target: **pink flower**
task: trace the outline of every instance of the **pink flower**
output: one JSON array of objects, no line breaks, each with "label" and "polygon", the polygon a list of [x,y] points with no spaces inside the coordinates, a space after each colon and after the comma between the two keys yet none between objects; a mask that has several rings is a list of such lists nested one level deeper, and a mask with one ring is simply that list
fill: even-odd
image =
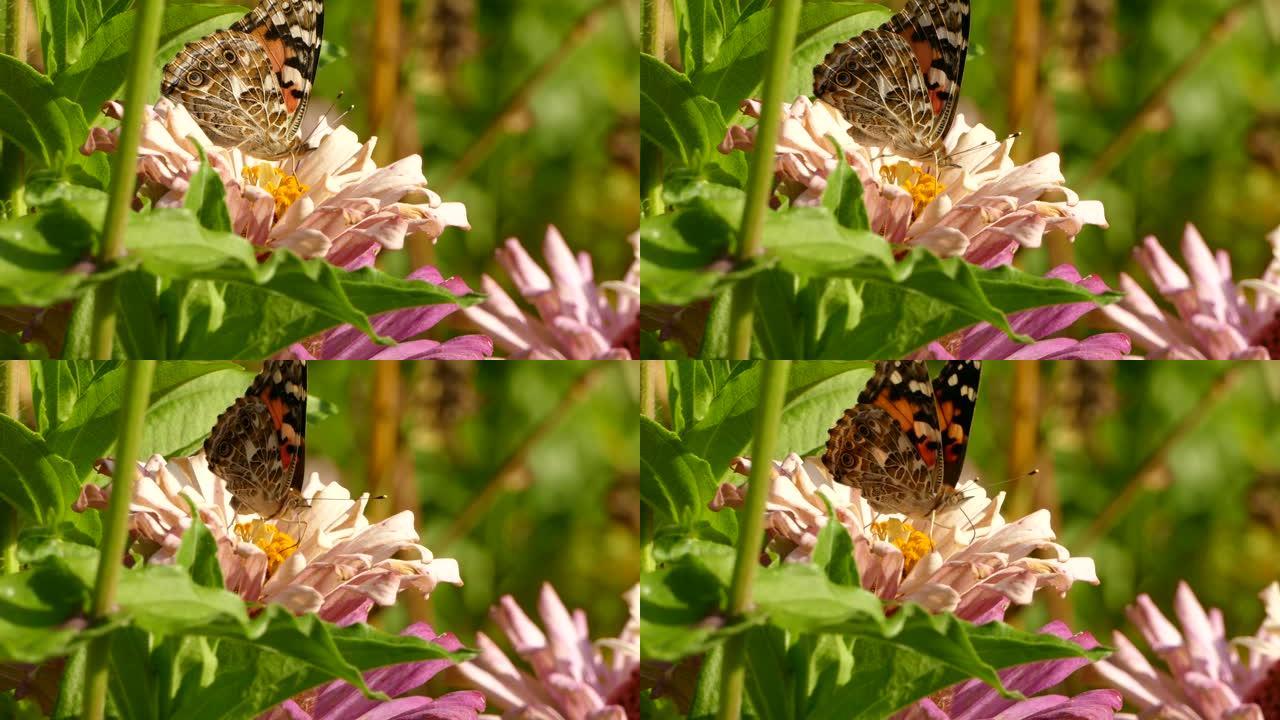
[{"label": "pink flower", "polygon": [[[193,175],[200,167],[199,146],[226,187],[227,205],[234,232],[267,249],[289,248],[304,258],[320,257],[349,270],[371,265],[381,249],[399,250],[407,234],[414,233],[436,239],[450,226],[469,229],[464,205],[445,202],[427,187],[420,157],[414,154],[380,169],[372,160],[376,137],[361,145],[355,133],[344,127],[330,128],[325,118],[308,119],[312,150],[297,158],[278,161],[263,160],[214,145],[182,106],[163,99],[146,110],[138,167],[142,194],[153,199],[157,207],[181,207]],[[115,150],[118,131],[95,127],[81,151],[85,154]],[[114,101],[103,106],[105,114],[119,120],[124,108]]]},{"label": "pink flower", "polygon": [[[1052,336],[1067,329],[1084,316],[1100,308],[1093,303],[1083,302],[1020,312],[1009,316],[1010,323],[1016,332],[1035,338],[1036,342],[1026,345],[1015,342],[1002,331],[989,324],[981,324],[929,345],[927,349],[916,355],[916,359],[931,360],[973,359],[980,360],[1062,360],[1066,359],[1089,360],[1121,360],[1131,351],[1131,340],[1124,333],[1108,333],[1092,336],[1083,340]],[[1064,280],[1085,288],[1096,294],[1105,293],[1109,288],[1094,275],[1084,279],[1073,266],[1063,265],[1051,271],[1046,277]]]},{"label": "pink flower", "polygon": [[1157,657],[1164,662],[1167,672],[1155,668],[1124,634],[1114,633],[1115,655],[1094,665],[1100,674],[1121,691],[1141,712],[1141,718],[1174,718],[1178,720],[1268,720],[1280,713],[1280,583],[1270,585],[1261,595],[1266,608],[1266,618],[1255,636],[1234,639],[1233,643],[1247,653],[1242,657],[1226,640],[1223,614],[1216,608],[1206,612],[1184,581],[1177,588],[1173,605],[1182,631],[1162,614],[1148,595],[1142,594],[1127,614]]},{"label": "pink flower", "polygon": [[[486,302],[462,311],[470,320],[493,337],[515,359],[627,360],[639,357],[639,280],[638,257],[622,280],[596,285],[591,256],[581,252],[575,257],[556,228],[548,227],[543,252],[550,276],[535,262],[517,240],[509,239],[497,253],[497,260],[507,272],[520,295],[537,310],[537,315],[527,314],[488,274],[483,277],[483,291],[489,296]],[[638,235],[628,239],[638,255]],[[612,291],[615,297],[611,303],[605,291]]]},{"label": "pink flower", "polygon": [[[295,519],[264,522],[252,515],[234,513],[225,482],[212,473],[202,453],[169,461],[157,455],[139,466],[130,508],[130,532],[139,547],[149,548],[148,563],[171,563],[192,520],[189,499],[215,539],[225,586],[249,602],[280,603],[296,614],[315,613],[325,620],[342,625],[365,621],[373,605],[392,606],[400,592],[411,588],[427,598],[439,583],[462,584],[456,559],[436,558],[419,543],[412,512],[403,512],[371,525],[362,513],[368,497],[352,500],[348,491],[337,483],[325,483],[313,472],[301,492],[308,504]],[[83,487],[74,509],[105,509],[112,490],[90,483]],[[105,461],[103,471],[113,471],[113,463]]]},{"label": "pink flower", "polygon": [[[339,326],[303,343],[294,344],[285,356],[292,359],[359,360],[477,360],[491,357],[493,350],[493,341],[485,335],[467,335],[441,342],[425,339],[415,340],[458,309],[455,304],[440,304],[393,311],[370,318],[376,334],[396,339],[399,345],[384,347],[376,344],[362,331],[350,325]],[[407,278],[439,285],[458,296],[469,294],[472,290],[461,280],[455,277],[445,281],[435,268],[425,265]]]},{"label": "pink flower", "polygon": [[519,655],[533,668],[533,676],[520,669],[484,633],[476,633],[480,657],[459,667],[462,674],[486,693],[494,704],[503,709],[505,718],[531,718],[541,720],[637,720],[639,716],[639,596],[637,587],[628,592],[631,618],[618,637],[591,642],[584,611],[569,612],[549,583],[543,585],[539,598],[539,614],[546,629],[545,633],[525,614],[511,596],[504,596],[489,613]]},{"label": "pink flower", "polygon": [[[1113,690],[1094,690],[1075,696],[1037,694],[1061,683],[1078,670],[1091,663],[1082,657],[1033,663],[999,672],[1002,681],[1008,689],[1022,693],[1029,698],[1020,702],[1004,698],[992,688],[977,680],[967,681],[921,701],[894,716],[894,720],[1099,720],[1113,717],[1122,706],[1121,694]],[[1093,636],[1086,632],[1073,635],[1068,627],[1060,621],[1054,621],[1039,631],[1064,639],[1069,639],[1088,651],[1100,645]]]},{"label": "pink flower", "polygon": [[[784,108],[783,126],[776,150],[780,191],[796,206],[817,206],[838,160],[851,164],[861,180],[871,228],[892,243],[926,247],[942,257],[962,256],[968,261],[988,268],[1010,263],[1018,247],[1039,247],[1046,232],[1054,231],[1073,239],[1087,223],[1107,227],[1102,203],[1082,200],[1066,186],[1056,153],[1047,155],[1020,166],[1009,157],[1013,139],[998,141],[994,133],[981,125],[971,127],[959,115],[945,146],[951,166],[944,166],[936,177],[927,173],[921,163],[888,154],[883,149],[862,147],[847,135],[849,124],[830,106],[801,97]],[[755,130],[734,125],[719,148],[723,153],[754,148]],[[760,102],[748,99],[741,108],[746,115],[759,118]],[[833,137],[840,147],[833,146],[827,136]]]},{"label": "pink flower", "polygon": [[[1148,274],[1158,291],[1173,307],[1172,313],[1159,306],[1128,274],[1121,274],[1121,287],[1127,296],[1121,303],[1104,309],[1105,315],[1148,350],[1149,359],[1280,359],[1280,229],[1268,236],[1276,258],[1261,279],[1237,282],[1233,278],[1230,256],[1223,250],[1212,252],[1195,227],[1188,224],[1182,240],[1182,254],[1187,266],[1185,272],[1156,239],[1149,236],[1135,253],[1138,262]],[[1255,299],[1251,304],[1245,294],[1248,289],[1255,290]]]},{"label": "pink flower", "polygon": [[[961,482],[960,489],[966,497],[963,504],[938,514],[934,519],[874,513],[857,489],[832,481],[819,458],[803,459],[793,453],[781,462],[773,462],[773,482],[766,508],[766,528],[772,547],[787,562],[808,562],[828,517],[823,495],[830,500],[840,523],[850,532],[862,586],[884,600],[916,603],[935,613],[952,612],[965,620],[991,619],[989,614],[1009,603],[1030,604],[1036,591],[1045,587],[1064,595],[1075,581],[1099,584],[1092,558],[1072,557],[1066,548],[1055,543],[1048,510],[1040,510],[1010,523],[999,514],[1004,492],[992,499],[973,481]],[[746,486],[723,483],[710,508],[741,507],[745,499]],[[732,464],[734,471],[745,476],[750,474],[751,460],[737,457]]]},{"label": "pink flower", "polygon": [[[370,701],[355,687],[343,681],[335,681],[290,700],[263,716],[262,720],[461,720],[474,720],[485,707],[484,695],[475,691],[450,692],[438,698],[407,694],[423,685],[441,671],[453,665],[449,660],[433,660],[381,668],[364,674],[366,683],[371,689],[397,699],[386,702]],[[416,622],[400,634],[417,637],[434,643],[450,651],[456,651],[462,646],[452,634],[437,635],[429,625]]]}]

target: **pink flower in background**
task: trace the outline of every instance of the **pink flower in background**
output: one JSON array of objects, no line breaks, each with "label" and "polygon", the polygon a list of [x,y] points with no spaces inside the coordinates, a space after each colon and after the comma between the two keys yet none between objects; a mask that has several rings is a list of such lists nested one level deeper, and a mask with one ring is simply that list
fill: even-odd
[{"label": "pink flower in background", "polygon": [[[483,304],[462,310],[470,320],[493,337],[499,346],[517,359],[630,360],[639,356],[639,307],[638,235],[629,239],[638,257],[622,280],[596,284],[591,256],[581,252],[575,257],[556,228],[549,226],[543,246],[543,253],[550,275],[536,263],[517,240],[509,238],[497,252],[497,260],[507,272],[520,295],[535,308],[537,314],[527,313],[488,275],[483,276],[483,290],[489,297]],[[611,302],[607,290],[615,295]]]},{"label": "pink flower in background", "polygon": [[1166,667],[1158,670],[1124,634],[1113,633],[1115,652],[1108,660],[1095,664],[1098,673],[1123,693],[1127,700],[1141,711],[1141,718],[1174,718],[1178,720],[1272,720],[1280,710],[1280,583],[1271,585],[1262,594],[1267,617],[1255,635],[1232,641],[1245,653],[1244,657],[1227,643],[1223,614],[1215,608],[1206,612],[1186,582],[1180,582],[1175,595],[1174,608],[1180,628],[1166,618],[1147,594],[1140,595],[1127,614],[1150,648]]},{"label": "pink flower in background", "polygon": [[[1103,309],[1106,315],[1145,348],[1152,359],[1280,359],[1280,228],[1268,238],[1276,258],[1261,279],[1240,282],[1234,281],[1230,256],[1223,250],[1212,252],[1194,226],[1187,225],[1181,248],[1186,271],[1165,250],[1156,238],[1149,236],[1135,252],[1136,259],[1149,276],[1159,294],[1174,308],[1171,312],[1162,307],[1129,275],[1121,274],[1121,288],[1127,297],[1119,304]],[[1254,290],[1255,298],[1251,304],[1245,290]]]},{"label": "pink flower in background", "polygon": [[502,709],[506,718],[537,718],[541,720],[637,720],[639,716],[639,592],[635,587],[627,595],[631,618],[618,637],[591,641],[583,610],[568,611],[553,588],[545,583],[539,595],[538,611],[546,632],[527,616],[511,596],[504,596],[490,614],[522,659],[534,670],[532,675],[516,666],[490,638],[477,632],[478,658],[460,666],[461,673],[487,694],[493,704]]},{"label": "pink flower in background", "polygon": [[[142,195],[152,198],[157,207],[181,207],[193,175],[200,167],[199,146],[226,187],[226,201],[234,232],[267,249],[287,248],[305,258],[321,257],[348,270],[371,265],[381,250],[401,250],[407,234],[422,234],[434,240],[449,226],[470,229],[462,203],[446,202],[427,188],[420,157],[414,154],[380,169],[372,159],[376,137],[363,144],[347,127],[330,128],[325,117],[307,123],[317,129],[307,134],[314,148],[295,160],[269,161],[246,156],[238,148],[228,149],[214,145],[182,106],[163,99],[146,109],[138,167]],[[94,127],[81,152],[114,152],[118,131]],[[114,102],[104,105],[104,113],[118,120],[124,107]]]},{"label": "pink flower in background", "polygon": [[[158,455],[139,465],[130,508],[130,532],[138,547],[148,550],[148,563],[171,563],[192,520],[188,498],[217,542],[219,562],[226,587],[250,602],[280,603],[296,614],[316,613],[324,620],[344,625],[365,621],[373,605],[392,606],[401,591],[412,589],[427,598],[439,583],[462,584],[456,559],[436,558],[419,541],[412,512],[406,511],[371,525],[362,513],[368,497],[353,499],[339,483],[325,483],[313,472],[301,492],[308,504],[295,519],[264,522],[249,514],[235,514],[225,482],[209,470],[204,454],[167,461]],[[77,511],[106,508],[112,490],[88,482],[74,506]],[[113,464],[106,460],[104,470],[114,471]]]},{"label": "pink flower in background", "polygon": [[[914,359],[931,360],[975,359],[980,360],[1065,360],[1121,360],[1131,351],[1131,339],[1123,333],[1103,333],[1081,340],[1053,336],[1068,329],[1087,314],[1100,308],[1094,303],[1083,302],[1037,309],[1011,314],[1009,320],[1015,332],[1032,337],[1037,341],[1026,346],[1012,340],[1003,331],[984,323],[930,344],[927,349],[916,355]],[[1094,275],[1083,279],[1078,270],[1069,265],[1063,265],[1048,273],[1047,277],[1064,280],[1085,288],[1096,294],[1108,292],[1106,285]]]},{"label": "pink flower in background", "polygon": [[[400,344],[384,347],[375,343],[362,331],[350,325],[337,327],[307,341],[293,345],[284,357],[305,360],[317,359],[332,360],[478,360],[490,357],[493,352],[493,340],[483,335],[466,335],[441,342],[425,339],[415,339],[458,310],[455,304],[440,304],[397,310],[373,317],[371,321],[376,333],[396,340]],[[411,274],[408,279],[426,282],[441,286],[458,296],[470,294],[472,290],[461,280],[453,277],[446,282],[435,268],[426,266]]]},{"label": "pink flower in background", "polygon": [[[470,720],[477,718],[485,706],[483,694],[475,691],[456,691],[434,698],[407,694],[422,686],[441,671],[453,665],[450,660],[432,660],[380,668],[365,674],[365,682],[372,690],[384,693],[394,699],[388,702],[369,700],[355,687],[343,681],[335,681],[290,700],[263,716],[261,720],[348,720],[358,718],[369,720]],[[417,623],[404,630],[400,635],[417,637],[434,643],[450,651],[461,649],[461,643],[451,634],[437,635],[429,625]]]},{"label": "pink flower in background", "polygon": [[[1100,720],[1113,717],[1122,706],[1121,694],[1113,690],[1096,690],[1074,695],[1037,695],[1061,683],[1078,670],[1091,663],[1082,657],[1033,663],[1004,670],[998,674],[1007,688],[1025,695],[1028,699],[1020,701],[1004,698],[997,691],[978,680],[970,680],[936,694],[895,715],[893,720]],[[1060,621],[1055,621],[1042,628],[1039,632],[1070,640],[1088,651],[1100,645],[1093,636],[1086,632],[1073,635],[1068,627]]]},{"label": "pink flower in background", "polygon": [[[1092,558],[1071,556],[1066,548],[1055,543],[1048,510],[1040,510],[1010,523],[999,514],[1004,492],[990,500],[979,484],[963,480],[958,488],[967,496],[963,504],[940,513],[933,519],[874,513],[856,488],[833,482],[818,457],[802,459],[794,453],[773,464],[773,484],[766,507],[766,529],[772,546],[786,562],[808,562],[828,517],[823,495],[830,500],[840,523],[850,532],[862,586],[884,600],[918,603],[933,613],[952,612],[966,620],[990,619],[990,613],[1010,603],[1029,605],[1036,591],[1045,587],[1064,595],[1075,581],[1099,584]],[[746,484],[739,486],[726,482],[720,486],[710,508],[741,507],[745,500]],[[731,467],[743,477],[750,474],[751,459],[736,458]]]},{"label": "pink flower in background", "polygon": [[[837,161],[849,162],[864,185],[864,197],[872,229],[892,243],[926,247],[942,257],[960,256],[984,268],[1009,264],[1019,247],[1040,247],[1046,232],[1057,232],[1074,239],[1086,224],[1108,227],[1102,204],[1083,200],[1065,185],[1058,156],[1052,153],[1020,166],[1009,157],[1013,139],[998,140],[994,133],[981,125],[971,127],[959,115],[945,146],[954,167],[944,166],[936,177],[925,172],[922,164],[857,144],[847,135],[848,123],[831,107],[802,97],[784,108],[783,125],[776,150],[779,191],[798,206],[818,206]],[[733,125],[719,148],[723,153],[754,148],[755,130]],[[742,113],[758,119],[761,103],[750,99],[742,104]],[[833,137],[840,147],[833,146],[828,136]]]}]

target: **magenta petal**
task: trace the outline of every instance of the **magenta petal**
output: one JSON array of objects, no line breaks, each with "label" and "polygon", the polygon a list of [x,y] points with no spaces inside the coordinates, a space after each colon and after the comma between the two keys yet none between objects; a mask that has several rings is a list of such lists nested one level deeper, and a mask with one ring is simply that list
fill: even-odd
[{"label": "magenta petal", "polygon": [[493,340],[487,336],[479,335],[469,335],[451,339],[443,343],[429,340],[410,341],[382,350],[368,359],[379,360],[482,360],[491,357],[493,352]]},{"label": "magenta petal", "polygon": [[[455,304],[448,303],[397,310],[377,315],[370,320],[376,333],[403,342],[425,333],[458,309]],[[329,330],[323,337],[322,347],[324,359],[341,360],[364,360],[383,357],[388,349],[373,342],[360,330],[349,324]],[[413,272],[408,279],[425,282],[440,286],[457,295],[469,294],[471,290],[462,280],[455,278],[445,281],[437,269],[430,266],[425,266]],[[406,351],[401,351],[383,359],[422,359]],[[476,347],[469,347],[460,352],[460,358],[441,357],[438,359],[471,359]],[[492,354],[491,350],[481,357],[487,357]]]},{"label": "magenta petal", "polygon": [[1087,691],[1067,700],[1059,706],[1037,714],[1028,716],[1026,720],[1111,720],[1116,712],[1122,708],[1123,702],[1121,694],[1113,689]]},{"label": "magenta petal", "polygon": [[[385,667],[365,673],[364,677],[370,688],[394,697],[418,688],[442,670],[454,664],[449,660],[430,660]],[[356,688],[344,682],[335,681],[324,688],[316,700],[314,715],[319,718],[336,718],[357,717],[376,708],[383,709],[392,703],[382,704],[364,697]],[[457,650],[462,645],[450,634],[436,636],[429,625],[418,623],[404,630],[401,635],[418,637],[435,643],[448,650]],[[400,717],[396,713],[385,717]],[[425,717],[423,714],[411,717]]]}]

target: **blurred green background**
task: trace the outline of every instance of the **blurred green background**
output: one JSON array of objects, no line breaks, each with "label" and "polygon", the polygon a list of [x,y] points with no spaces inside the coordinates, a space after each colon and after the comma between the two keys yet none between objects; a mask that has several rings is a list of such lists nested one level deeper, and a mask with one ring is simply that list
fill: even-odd
[{"label": "blurred green background", "polygon": [[[1075,631],[1090,630],[1106,644],[1113,628],[1137,638],[1123,611],[1139,593],[1148,593],[1170,617],[1176,583],[1186,579],[1205,605],[1223,608],[1229,637],[1254,633],[1264,614],[1257,593],[1280,577],[1280,459],[1273,450],[1280,445],[1280,366],[1270,363],[1153,362],[1143,363],[997,363],[986,363],[965,477],[978,475],[990,492],[1007,491],[1005,518],[1019,517],[1037,508],[1049,508],[1060,542],[1075,556],[1091,556],[1096,562],[1100,586],[1075,583],[1064,600],[1042,592],[1037,603],[1011,616],[1013,623],[1036,629],[1055,616],[1067,621]],[[1041,471],[1035,478],[1024,477],[1033,468]]]},{"label": "blurred green background", "polygon": [[[477,287],[481,271],[510,286],[492,258],[495,247],[508,237],[519,237],[538,259],[547,224],[557,225],[572,248],[594,256],[598,279],[620,278],[632,261],[633,249],[624,239],[638,228],[638,58],[639,0],[330,0],[325,6],[325,60],[318,72],[313,103],[321,107],[355,105],[344,122],[363,138],[379,135],[380,162],[420,153],[430,187],[449,201],[465,202],[472,230],[449,229],[434,248],[419,246],[406,253],[386,253],[379,260],[388,270],[407,274],[413,265],[429,262]],[[221,0],[226,4],[252,6],[250,0]],[[497,127],[491,144],[483,139],[491,126]]]},{"label": "blurred green background", "polygon": [[[1237,278],[1258,277],[1272,257],[1264,235],[1280,225],[1280,76],[1280,5],[1272,0],[1204,0],[1200,2],[1131,2],[1119,0],[1044,0],[1040,3],[990,0],[973,2],[972,47],[966,69],[962,109],[968,119],[982,121],[998,133],[1023,132],[1016,146],[1029,144],[1036,155],[1059,151],[1068,186],[1085,198],[1103,201],[1111,229],[1087,228],[1074,245],[1074,256],[1083,271],[1100,275],[1113,286],[1119,270],[1134,272],[1132,250],[1146,235],[1156,234],[1168,248],[1177,248],[1187,222],[1196,223],[1211,247],[1228,249],[1235,261]],[[1035,252],[1018,256],[1029,269],[1048,269],[1049,253]],[[1016,87],[1023,76],[1038,80],[1030,93]],[[1131,144],[1116,144],[1131,126],[1136,130]],[[1018,52],[1014,42],[1030,39],[1029,52]],[[1071,252],[1058,248],[1054,261],[1069,259]],[[1013,110],[1020,97],[1030,110]],[[1167,94],[1159,90],[1172,77]]]},{"label": "blurred green background", "polygon": [[406,592],[397,605],[374,613],[373,621],[392,631],[422,619],[470,644],[478,628],[497,640],[500,634],[488,619],[488,608],[509,592],[537,622],[537,594],[543,582],[552,583],[568,607],[585,609],[593,637],[616,636],[629,616],[622,596],[639,579],[638,510],[638,364],[629,363],[426,363],[308,362],[312,406],[330,414],[308,425],[308,470],[330,481],[335,475],[349,488],[388,494],[390,499],[371,501],[367,513],[373,520],[407,509],[414,511],[422,541],[437,556],[458,559],[465,587],[439,586],[426,604],[411,602]]}]

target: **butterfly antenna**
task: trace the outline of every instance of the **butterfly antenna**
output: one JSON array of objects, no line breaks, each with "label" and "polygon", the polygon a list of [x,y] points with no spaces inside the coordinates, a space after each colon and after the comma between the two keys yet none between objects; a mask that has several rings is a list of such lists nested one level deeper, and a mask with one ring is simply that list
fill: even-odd
[{"label": "butterfly antenna", "polygon": [[[1011,478],[995,483],[988,485],[984,483],[983,486],[988,489],[1002,487],[1017,481],[1022,481],[1038,476],[1041,471],[1037,468],[1029,471],[1023,475]],[[980,478],[975,477],[974,482],[980,481]]]},{"label": "butterfly antenna", "polygon": [[[949,161],[963,155],[980,150],[1003,144],[1009,141],[1019,138],[1022,134],[1021,132],[1015,132],[1001,139],[989,141],[948,155],[944,158]],[[948,166],[953,167],[959,167],[952,163],[948,162]]]}]

